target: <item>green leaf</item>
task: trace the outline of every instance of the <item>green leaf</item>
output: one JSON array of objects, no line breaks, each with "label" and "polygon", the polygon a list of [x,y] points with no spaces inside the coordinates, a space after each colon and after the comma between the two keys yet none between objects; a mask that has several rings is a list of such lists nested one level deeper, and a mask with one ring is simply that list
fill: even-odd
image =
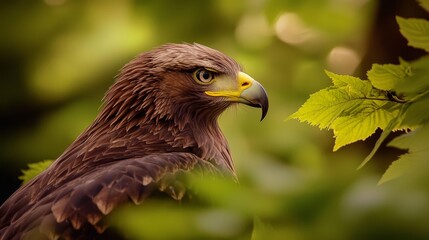
[{"label": "green leaf", "polygon": [[379,89],[388,91],[394,89],[398,82],[403,81],[406,75],[406,71],[402,65],[386,64],[382,65],[378,64],[373,64],[371,69],[367,73],[367,77],[374,87]]},{"label": "green leaf", "polygon": [[310,97],[298,111],[289,117],[294,118],[318,126],[322,129],[326,128],[334,130],[334,134],[336,138],[334,152],[343,146],[359,140],[363,140],[373,134],[377,128],[384,129],[393,118],[397,117],[401,104],[390,100],[383,91],[373,88],[371,82],[354,77],[327,72],[327,75],[331,78],[334,85],[328,88],[323,89],[309,96]]},{"label": "green leaf", "polygon": [[419,3],[421,7],[422,7],[427,11],[429,12],[429,0],[418,0]]},{"label": "green leaf", "polygon": [[429,93],[428,93],[419,99],[411,103],[406,112],[401,124],[402,125],[409,128],[414,128],[419,126],[424,123],[428,122],[429,118]]},{"label": "green leaf", "polygon": [[420,48],[425,50],[425,51],[429,52],[429,21],[422,19],[411,18],[407,19],[400,17],[395,17],[399,25],[401,34],[408,40],[408,45],[416,48]]},{"label": "green leaf", "polygon": [[397,160],[392,163],[379,181],[379,184],[381,184],[401,176],[408,173],[418,170],[420,166],[428,160],[429,152],[429,145],[427,144],[427,140],[429,137],[429,126],[424,126],[416,130],[400,136],[392,140],[388,145],[394,147],[406,150],[407,148],[409,152],[400,156],[398,160]]},{"label": "green leaf", "polygon": [[327,71],[325,71],[329,78],[331,78],[332,81],[335,87],[352,87],[349,89],[353,92],[364,93],[366,94],[371,91],[371,85],[369,82],[361,80],[361,79],[356,77],[345,75],[341,75],[337,74]]},{"label": "green leaf", "polygon": [[44,161],[33,163],[28,164],[28,169],[24,170],[22,170],[22,175],[18,177],[21,181],[22,179],[22,185],[23,185],[28,182],[35,177],[45,170],[45,169],[49,167],[53,161],[54,160],[44,160]]},{"label": "green leaf", "polygon": [[351,102],[349,97],[345,91],[334,88],[326,88],[328,89],[323,89],[309,96],[309,98],[299,110],[290,116],[290,118],[294,118],[303,121],[308,122],[309,124],[318,126],[321,130],[326,128],[330,129],[332,124],[342,113],[348,109],[354,108],[359,104],[352,101]]},{"label": "green leaf", "polygon": [[[425,56],[415,61],[408,63],[408,70],[405,71],[409,72],[406,77],[404,81],[398,82],[394,90],[399,93],[403,93],[411,97],[420,93],[428,89],[429,89],[429,56]],[[405,66],[404,63],[400,65]]]},{"label": "green leaf", "polygon": [[405,173],[410,171],[411,170],[413,165],[415,165],[415,160],[413,154],[404,154],[397,160],[393,162],[392,163],[388,168],[381,178],[378,183],[378,185],[380,185],[388,181],[392,180],[401,176]]},{"label": "green leaf", "polygon": [[310,123],[310,124],[319,126],[322,130],[326,128],[330,129],[333,122],[344,112],[357,107],[362,100],[360,98],[370,94],[371,90],[371,84],[367,81],[363,81],[355,77],[343,75],[339,75],[326,71],[327,75],[332,79],[334,86],[320,90],[320,91],[310,95],[310,97],[298,111],[290,116],[289,118],[293,118]]},{"label": "green leaf", "polygon": [[397,118],[392,119],[382,133],[376,142],[375,146],[373,148],[369,154],[358,167],[358,169],[362,168],[366,163],[370,161],[380,147],[381,145],[385,140],[398,123],[399,121],[399,117],[395,117]]},{"label": "green leaf", "polygon": [[425,125],[417,129],[406,134],[404,134],[392,140],[388,145],[388,146],[395,147],[401,149],[408,149],[410,153],[411,152],[415,152],[428,151],[429,149],[429,144],[427,143],[427,139],[429,139],[429,126]]},{"label": "green leaf", "polygon": [[380,105],[379,101],[362,101],[361,105],[357,108],[357,112],[348,116],[337,118],[333,125],[334,133],[336,137],[334,151],[338,150],[339,148],[343,146],[359,140],[364,140],[374,133],[378,128],[385,129],[388,125],[398,114],[399,110],[397,110],[395,105],[392,105],[390,110],[386,103]]}]

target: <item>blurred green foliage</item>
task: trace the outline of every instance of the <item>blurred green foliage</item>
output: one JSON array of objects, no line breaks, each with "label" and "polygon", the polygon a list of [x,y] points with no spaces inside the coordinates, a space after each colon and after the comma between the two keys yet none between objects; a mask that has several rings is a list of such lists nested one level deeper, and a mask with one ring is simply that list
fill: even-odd
[{"label": "blurred green foliage", "polygon": [[22,182],[22,186],[38,175],[52,164],[53,160],[46,160],[39,162],[35,163],[31,163],[28,165],[28,169],[26,169],[22,170],[22,175],[18,177]]},{"label": "blurred green foliage", "polygon": [[[117,211],[111,222],[133,239],[150,238],[210,238],[305,239],[428,239],[429,190],[426,182],[428,165],[418,165],[411,174],[377,187],[377,179],[392,157],[391,149],[383,147],[369,166],[360,171],[354,171],[359,163],[370,151],[373,144],[356,144],[332,153],[334,142],[331,134],[294,121],[283,122],[287,116],[295,112],[310,94],[330,85],[330,79],[324,75],[324,69],[341,74],[352,74],[373,53],[382,60],[386,51],[367,51],[372,37],[383,38],[378,35],[369,35],[378,21],[394,21],[400,5],[411,14],[418,11],[411,1],[390,1],[292,0],[258,0],[150,1],[121,1],[46,0],[42,1],[12,1],[0,3],[0,55],[2,78],[0,92],[0,165],[3,200],[19,186],[17,176],[27,163],[56,158],[96,116],[103,95],[121,67],[138,53],[167,42],[197,42],[218,49],[239,61],[247,73],[264,85],[270,97],[270,110],[266,119],[260,124],[258,110],[240,106],[227,111],[220,119],[221,126],[229,142],[241,185],[232,185],[221,180],[196,181],[202,200],[201,206],[189,206],[184,203],[178,206],[162,202],[151,202]],[[381,10],[391,13],[390,18],[380,14]],[[389,40],[399,46],[405,43]]]},{"label": "blurred green foliage", "polygon": [[[380,187],[376,186],[377,178],[357,176],[346,172],[334,172],[328,177],[324,175],[314,175],[281,165],[275,172],[287,177],[288,182],[279,183],[277,187],[265,188],[265,179],[249,179],[239,185],[220,179],[196,179],[193,183],[200,199],[199,205],[189,205],[185,202],[180,205],[150,200],[139,206],[128,206],[115,212],[111,221],[120,231],[131,239],[277,239],[427,239],[429,232],[427,228],[429,208],[427,200],[429,196],[429,187],[422,180],[427,178],[428,163],[422,163],[417,170],[400,181]],[[272,163],[264,162],[257,165],[261,171],[272,170]]]}]

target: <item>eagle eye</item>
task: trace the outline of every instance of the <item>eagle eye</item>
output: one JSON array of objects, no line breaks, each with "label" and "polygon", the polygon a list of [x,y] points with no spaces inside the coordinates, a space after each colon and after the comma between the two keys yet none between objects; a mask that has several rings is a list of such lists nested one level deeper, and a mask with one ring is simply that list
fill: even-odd
[{"label": "eagle eye", "polygon": [[194,72],[194,78],[198,81],[204,84],[206,84],[211,83],[211,82],[214,78],[214,74],[213,72],[203,68],[201,69],[199,69]]}]

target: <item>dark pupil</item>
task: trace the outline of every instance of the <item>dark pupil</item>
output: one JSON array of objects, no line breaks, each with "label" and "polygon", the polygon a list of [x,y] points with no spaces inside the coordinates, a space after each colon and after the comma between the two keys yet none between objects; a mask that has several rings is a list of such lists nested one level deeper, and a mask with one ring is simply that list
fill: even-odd
[{"label": "dark pupil", "polygon": [[201,76],[203,80],[208,80],[210,77],[210,73],[206,71],[202,71]]}]

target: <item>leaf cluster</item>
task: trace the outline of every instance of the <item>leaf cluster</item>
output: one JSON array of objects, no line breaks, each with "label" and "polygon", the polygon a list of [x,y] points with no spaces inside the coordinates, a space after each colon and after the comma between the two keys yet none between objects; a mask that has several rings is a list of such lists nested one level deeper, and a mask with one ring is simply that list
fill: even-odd
[{"label": "leaf cluster", "polygon": [[[369,138],[378,128],[383,131],[371,152],[362,163],[360,168],[369,161],[389,134],[393,131],[401,130],[412,131],[395,139],[387,145],[409,151],[401,156],[389,167],[381,179],[380,183],[393,179],[409,171],[411,165],[415,165],[417,161],[423,161],[425,156],[429,156],[429,148],[424,140],[429,138],[429,133],[427,123],[429,119],[429,56],[427,55],[417,60],[408,62],[400,58],[400,64],[373,64],[371,69],[367,73],[367,79],[361,79],[352,76],[340,75],[327,71],[326,73],[334,85],[312,94],[299,110],[289,117],[317,126],[322,129],[333,130],[335,140],[334,151],[346,145]],[[396,17],[401,34],[407,39],[409,46],[422,49],[429,53],[429,21],[421,19]],[[428,1],[420,1],[421,5],[428,11]]]}]

